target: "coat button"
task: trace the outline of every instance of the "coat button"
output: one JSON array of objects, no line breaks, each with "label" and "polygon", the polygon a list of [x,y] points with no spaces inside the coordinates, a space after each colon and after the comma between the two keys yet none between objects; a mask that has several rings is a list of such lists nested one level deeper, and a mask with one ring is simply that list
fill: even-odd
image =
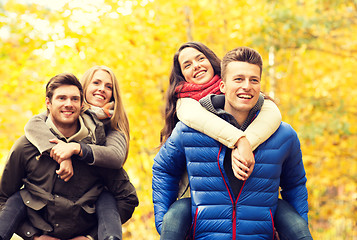
[{"label": "coat button", "polygon": [[26,235],[28,235],[28,236],[32,233],[28,231],[27,233],[26,231]]},{"label": "coat button", "polygon": [[28,204],[31,202],[29,200],[25,202]]}]

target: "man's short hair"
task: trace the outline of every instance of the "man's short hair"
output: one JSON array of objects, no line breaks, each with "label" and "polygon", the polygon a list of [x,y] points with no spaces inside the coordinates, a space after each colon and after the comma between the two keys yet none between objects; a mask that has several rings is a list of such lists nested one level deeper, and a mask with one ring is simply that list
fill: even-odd
[{"label": "man's short hair", "polygon": [[231,62],[239,61],[240,62],[246,62],[252,64],[258,65],[260,69],[260,77],[262,73],[263,63],[263,61],[261,55],[255,50],[251,48],[247,47],[238,47],[228,52],[223,58],[221,64],[221,72],[222,70],[221,76],[223,81],[225,81],[227,65]]},{"label": "man's short hair", "polygon": [[83,100],[83,89],[81,84],[77,78],[71,73],[62,73],[55,76],[50,79],[46,86],[46,96],[49,100],[51,103],[53,95],[53,94],[56,89],[64,85],[71,85],[75,86],[79,89],[81,102],[82,104]]}]

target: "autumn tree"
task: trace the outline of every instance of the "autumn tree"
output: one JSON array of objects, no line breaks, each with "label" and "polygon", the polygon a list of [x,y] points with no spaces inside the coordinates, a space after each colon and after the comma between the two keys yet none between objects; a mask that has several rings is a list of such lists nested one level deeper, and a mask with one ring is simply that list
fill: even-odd
[{"label": "autumn tree", "polygon": [[131,136],[129,157],[125,167],[138,191],[140,204],[131,220],[124,227],[124,239],[158,239],[154,224],[153,209],[151,198],[151,169],[159,141],[159,134],[163,124],[162,115],[173,55],[181,44],[187,41],[201,41],[222,57],[226,51],[242,45],[253,47],[261,53],[264,59],[263,90],[275,98],[285,121],[291,124],[299,134],[308,181],[310,213],[308,221],[315,239],[353,239],[356,235],[356,193],[357,91],[355,78],[357,58],[357,5],[355,1],[314,0],[240,1],[230,0],[168,1],[164,0],[120,1],[105,0],[89,1],[70,0],[58,1],[31,1],[9,0],[0,2],[0,95],[0,153],[1,165],[6,161],[6,156],[15,140],[23,134],[23,127],[30,117],[44,110],[44,84],[54,75],[61,72],[72,72],[79,78],[92,65],[106,65],[113,69],[119,81],[124,103],[129,116]]}]

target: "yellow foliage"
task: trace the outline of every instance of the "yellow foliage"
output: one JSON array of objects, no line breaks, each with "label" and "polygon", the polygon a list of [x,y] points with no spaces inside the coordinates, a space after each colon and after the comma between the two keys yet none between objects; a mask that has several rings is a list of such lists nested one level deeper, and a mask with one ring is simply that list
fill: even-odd
[{"label": "yellow foliage", "polygon": [[71,72],[79,77],[92,65],[107,65],[113,69],[119,81],[124,103],[129,116],[131,137],[129,157],[125,167],[138,191],[140,204],[131,220],[123,226],[124,239],[159,239],[155,229],[151,191],[151,168],[159,143],[159,134],[163,124],[162,112],[173,56],[179,46],[186,41],[194,40],[203,42],[221,57],[229,50],[240,45],[250,46],[258,50],[264,58],[263,88],[265,92],[274,94],[285,121],[292,125],[299,134],[308,183],[310,214],[309,224],[315,239],[356,239],[357,205],[356,197],[357,167],[357,90],[355,77],[357,73],[357,40],[356,7],[353,1],[298,1],[282,0],[276,1],[194,0],[116,1],[106,0],[99,6],[81,1],[81,7],[67,2],[61,9],[17,0],[7,0],[5,5],[0,5],[0,96],[0,168],[5,163],[7,154],[15,140],[23,134],[23,127],[30,117],[44,110],[44,87],[49,78],[61,72]]}]

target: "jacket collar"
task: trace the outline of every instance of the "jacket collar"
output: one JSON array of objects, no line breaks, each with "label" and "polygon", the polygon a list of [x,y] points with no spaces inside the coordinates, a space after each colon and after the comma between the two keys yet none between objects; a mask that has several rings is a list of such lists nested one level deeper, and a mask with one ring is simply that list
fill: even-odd
[{"label": "jacket collar", "polygon": [[78,142],[80,141],[89,135],[89,131],[84,124],[83,118],[80,115],[79,117],[79,124],[80,128],[79,131],[70,137],[66,138],[58,129],[53,122],[50,117],[47,118],[46,123],[51,130],[61,139],[65,139],[66,142],[70,142],[73,141]]},{"label": "jacket collar", "polygon": [[91,110],[87,110],[81,114],[79,118],[80,124],[80,130],[75,134],[69,138],[65,138],[55,126],[49,117],[47,117],[46,122],[50,129],[52,133],[56,135],[60,139],[64,140],[68,142],[72,141],[76,141],[83,140],[81,141],[88,144],[93,143],[91,144],[104,145],[106,138],[105,128],[102,122],[96,118],[95,114]]}]

